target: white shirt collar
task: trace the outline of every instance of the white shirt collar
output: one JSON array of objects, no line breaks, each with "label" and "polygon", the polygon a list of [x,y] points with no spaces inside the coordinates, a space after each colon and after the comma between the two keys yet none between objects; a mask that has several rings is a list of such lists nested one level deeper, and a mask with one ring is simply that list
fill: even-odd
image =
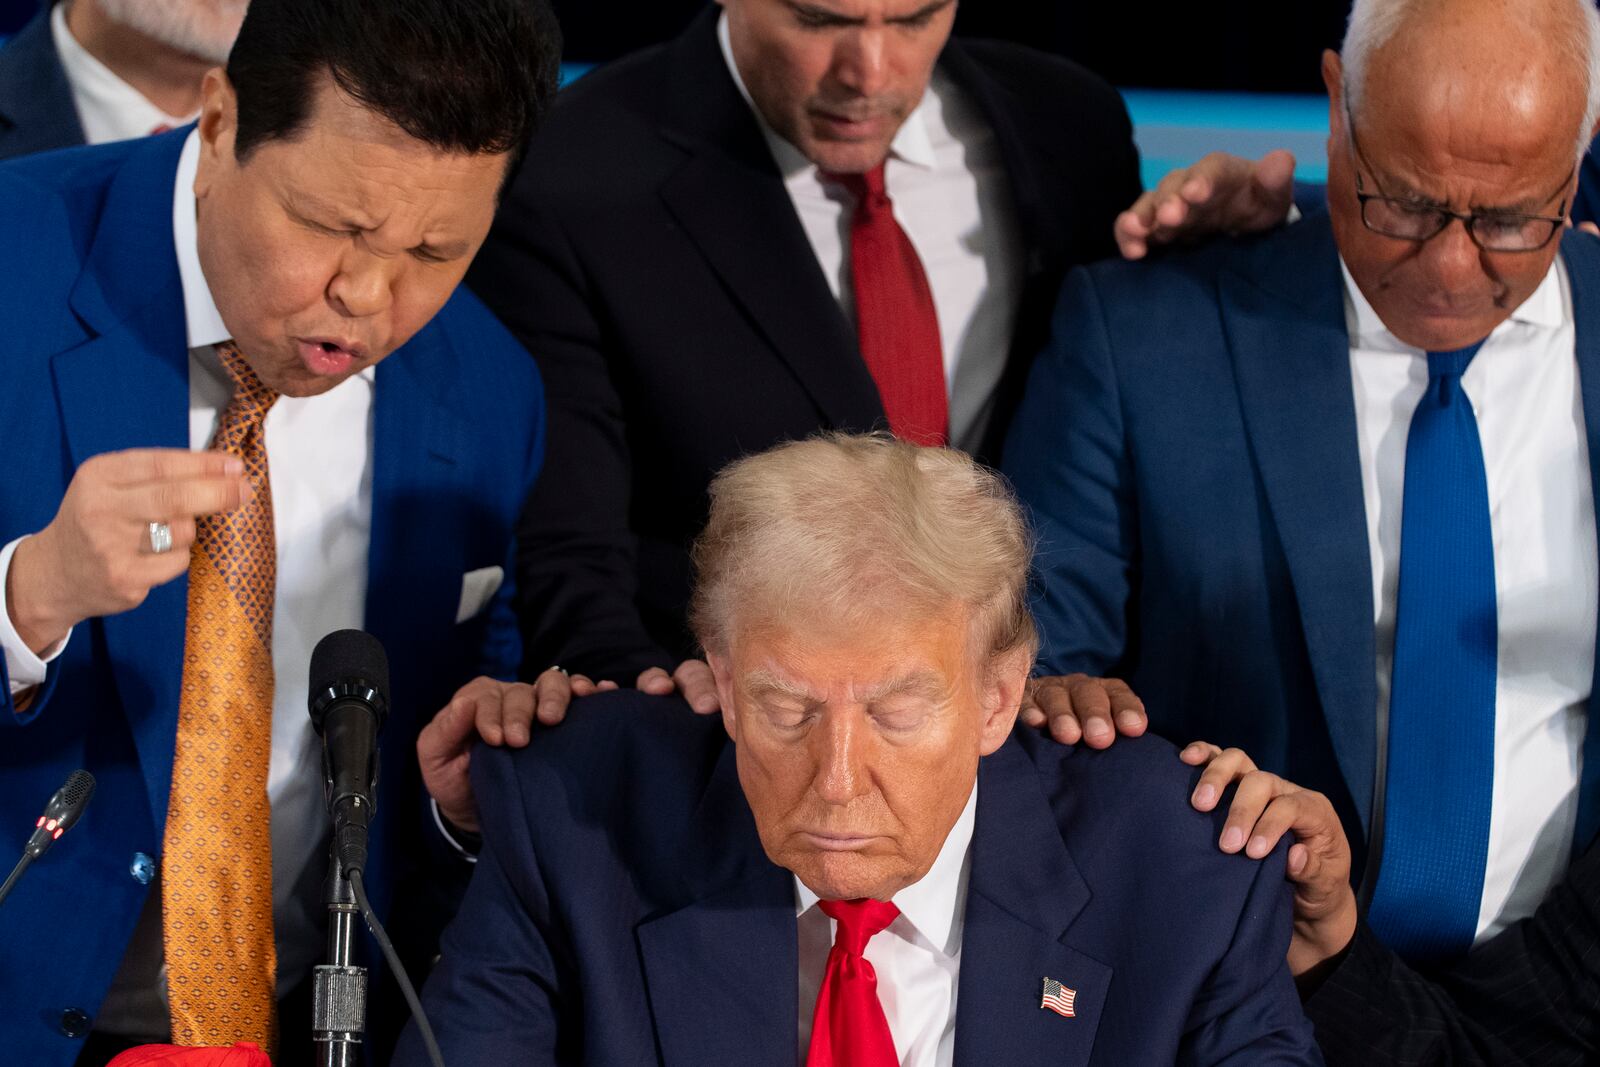
[{"label": "white shirt collar", "polygon": [[189,133],[181,153],[175,179],[173,217],[174,244],[180,273],[189,349],[215,345],[229,339],[232,334],[224,323],[215,304],[199,260],[197,242],[196,203],[194,187],[200,149],[198,129]]},{"label": "white shirt collar", "polygon": [[[815,166],[795,146],[772,129],[754,102],[740,73],[733,54],[726,12],[718,15],[717,38],[728,70],[739,92],[753,113],[782,174],[787,177]],[[929,170],[935,169],[936,159],[932,140],[927,127],[924,112],[931,88],[900,126],[890,146],[890,156],[916,167]]]},{"label": "white shirt collar", "polygon": [[194,118],[169,116],[83,47],[72,34],[66,20],[67,3],[57,3],[51,14],[51,32],[58,56],[68,80],[85,134],[90,144],[145,136],[161,126],[178,128]]},{"label": "white shirt collar", "polygon": [[[911,924],[929,943],[946,956],[954,956],[960,947],[960,911],[964,901],[968,870],[968,858],[974,829],[977,786],[975,781],[965,806],[949,832],[937,857],[923,878],[895,894],[892,901],[899,909],[903,919]],[[796,877],[796,916],[800,916],[817,904],[820,898]]]},{"label": "white shirt collar", "polygon": [[[1340,264],[1345,290],[1347,323],[1352,347],[1379,351],[1416,352],[1415,346],[1407,345],[1392,334],[1360,290],[1341,255]],[[1562,258],[1558,255],[1534,292],[1491,332],[1491,336],[1511,328],[1512,323],[1522,324],[1541,329],[1557,329],[1565,324],[1567,317],[1566,303],[1563,297],[1562,273],[1564,269]]]}]

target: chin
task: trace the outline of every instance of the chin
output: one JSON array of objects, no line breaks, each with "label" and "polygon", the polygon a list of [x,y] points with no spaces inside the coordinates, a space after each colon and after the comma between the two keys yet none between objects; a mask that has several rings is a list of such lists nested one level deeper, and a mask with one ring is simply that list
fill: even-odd
[{"label": "chin", "polygon": [[865,857],[853,853],[811,855],[791,865],[786,864],[806,886],[823,899],[848,900],[867,898],[886,900],[916,879],[900,869],[900,864],[882,857]]},{"label": "chin", "polygon": [[888,154],[888,146],[884,145],[830,141],[812,141],[804,153],[821,171],[836,174],[863,174],[884,162]]}]

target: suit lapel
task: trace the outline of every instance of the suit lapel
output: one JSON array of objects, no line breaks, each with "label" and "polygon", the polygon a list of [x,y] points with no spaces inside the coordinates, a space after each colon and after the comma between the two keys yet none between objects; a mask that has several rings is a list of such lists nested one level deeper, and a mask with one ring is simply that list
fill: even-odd
[{"label": "suit lapel", "polygon": [[766,859],[737,779],[734,748],[730,743],[724,751],[696,815],[698,841],[684,854],[692,903],[641,923],[637,932],[644,965],[648,998],[664,1067],[691,1067],[704,1063],[793,1064],[797,1038],[798,957],[793,876]]},{"label": "suit lapel", "polygon": [[885,417],[876,387],[860,355],[856,339],[824,277],[753,114],[730,77],[715,38],[713,10],[673,45],[671,85],[676,88],[662,134],[687,152],[686,162],[663,183],[659,192],[666,207],[762,336],[798,379],[830,427],[867,430]]},{"label": "suit lapel", "polygon": [[[84,266],[69,298],[91,339],[54,357],[52,368],[68,448],[75,467],[97,454],[131,448],[188,448],[188,360],[184,308],[171,227],[172,186],[182,134],[153,141],[130,156],[112,182]],[[139,610],[95,620],[104,634],[120,697],[139,755],[156,826],[165,824],[182,662],[171,650],[184,648],[188,582],[182,577],[153,590]]]},{"label": "suit lapel", "polygon": [[84,143],[85,138],[66,76],[55,49],[48,7],[12,39],[0,53],[0,158],[7,158]]},{"label": "suit lapel", "polygon": [[[1562,252],[1566,262],[1575,320],[1575,347],[1590,466],[1593,499],[1600,508],[1600,246],[1589,236],[1572,232],[1563,239]],[[1600,831],[1600,728],[1596,728],[1594,711],[1596,686],[1600,686],[1600,644],[1596,644],[1596,671],[1588,704],[1588,722],[1583,751],[1578,814],[1573,855],[1582,854]]]},{"label": "suit lapel", "polygon": [[1260,244],[1247,273],[1227,274],[1220,280],[1222,313],[1252,452],[1291,574],[1312,669],[1338,763],[1364,825],[1370,825],[1373,801],[1376,736],[1375,644],[1370,555],[1361,478],[1341,275],[1328,218],[1319,212]]},{"label": "suit lapel", "polygon": [[[955,1041],[955,1063],[960,1067],[997,1063],[1049,1063],[1071,1067],[1088,1063],[1113,973],[1109,965],[1071,947],[1070,926],[1092,896],[1073,862],[1037,780],[1037,772],[1014,740],[1009,742],[981,763],[962,942]],[[1040,1006],[1044,978],[1052,978],[1077,991],[1075,1018],[1065,1018]]]},{"label": "suit lapel", "polygon": [[[385,775],[383,806],[391,811],[410,810],[415,800],[414,751],[415,732],[438,708],[428,705],[444,650],[449,648],[458,607],[471,525],[478,521],[475,494],[464,484],[465,468],[461,461],[470,440],[469,421],[462,415],[454,368],[459,357],[437,323],[428,326],[376,367],[372,418],[373,466],[367,585],[363,626],[383,644],[390,666],[390,688],[396,719],[380,737],[380,759]],[[374,835],[372,861],[375,869],[391,869],[392,834]],[[381,879],[373,884],[374,906],[384,907],[394,887]]]}]

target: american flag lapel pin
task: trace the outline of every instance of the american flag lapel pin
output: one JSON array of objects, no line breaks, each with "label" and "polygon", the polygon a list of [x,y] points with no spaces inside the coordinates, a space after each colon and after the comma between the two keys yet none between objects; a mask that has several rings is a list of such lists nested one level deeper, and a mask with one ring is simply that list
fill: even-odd
[{"label": "american flag lapel pin", "polygon": [[1057,980],[1045,976],[1043,986],[1040,1008],[1053,1011],[1066,1018],[1075,1018],[1075,1008],[1076,990],[1067,987]]}]

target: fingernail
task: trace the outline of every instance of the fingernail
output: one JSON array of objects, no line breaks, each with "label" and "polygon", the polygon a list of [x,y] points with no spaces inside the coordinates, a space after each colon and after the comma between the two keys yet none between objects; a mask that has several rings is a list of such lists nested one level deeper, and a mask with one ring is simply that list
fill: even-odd
[{"label": "fingernail", "polygon": [[1266,837],[1257,835],[1251,839],[1246,849],[1247,855],[1258,860],[1268,854],[1272,849]]},{"label": "fingernail", "polygon": [[237,457],[229,455],[225,461],[224,469],[226,474],[231,475],[239,475],[244,473],[245,467],[243,461]]},{"label": "fingernail", "polygon": [[1102,719],[1090,719],[1085,727],[1085,735],[1092,740],[1103,740],[1109,738],[1112,732],[1110,728]]},{"label": "fingernail", "polygon": [[1216,788],[1211,783],[1204,783],[1196,789],[1193,800],[1196,806],[1208,809],[1216,801]]},{"label": "fingernail", "polygon": [[1128,710],[1121,712],[1118,716],[1118,722],[1125,729],[1133,729],[1140,725],[1141,721],[1140,715],[1136,712]]},{"label": "fingernail", "polygon": [[1222,850],[1229,852],[1237,851],[1240,846],[1244,843],[1245,835],[1242,829],[1230,826],[1224,830],[1220,840],[1220,846]]}]

